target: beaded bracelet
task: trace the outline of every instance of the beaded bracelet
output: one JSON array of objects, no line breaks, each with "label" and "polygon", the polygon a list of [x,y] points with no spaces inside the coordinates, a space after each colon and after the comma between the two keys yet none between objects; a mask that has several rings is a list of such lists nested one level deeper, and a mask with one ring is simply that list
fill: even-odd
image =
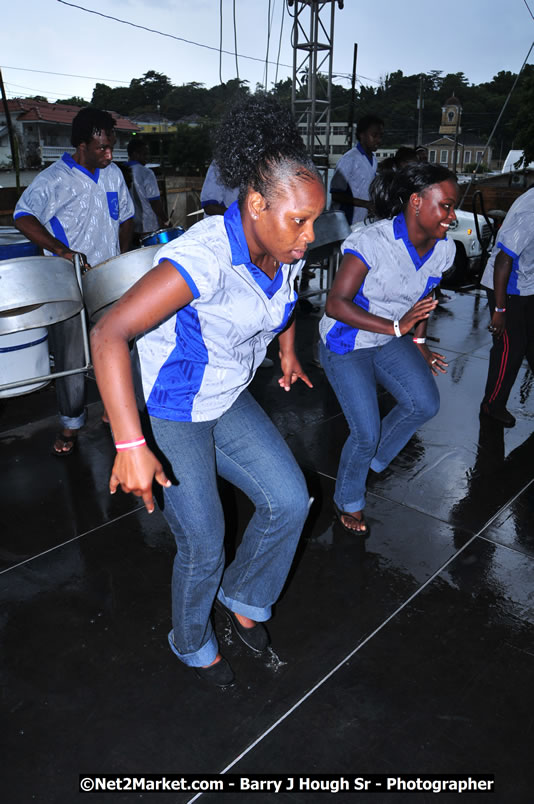
[{"label": "beaded bracelet", "polygon": [[115,447],[117,451],[120,451],[141,446],[146,444],[146,441],[144,437],[141,437],[132,441],[116,442]]},{"label": "beaded bracelet", "polygon": [[506,312],[506,308],[501,308],[495,307],[494,310],[495,312],[502,313]]},{"label": "beaded bracelet", "polygon": [[422,344],[426,343],[426,338],[424,337],[413,337],[413,342],[417,344]]},{"label": "beaded bracelet", "polygon": [[399,322],[398,320],[394,320],[393,323],[394,332],[396,337],[398,338],[402,337],[402,334],[400,329]]}]

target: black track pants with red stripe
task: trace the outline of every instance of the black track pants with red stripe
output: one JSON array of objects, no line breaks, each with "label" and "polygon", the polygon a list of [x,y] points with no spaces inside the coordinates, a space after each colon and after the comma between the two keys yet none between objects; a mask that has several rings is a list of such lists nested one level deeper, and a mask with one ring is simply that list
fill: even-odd
[{"label": "black track pants with red stripe", "polygon": [[[490,353],[488,375],[483,403],[502,409],[506,406],[512,387],[515,381],[523,360],[526,357],[532,370],[534,371],[534,295],[528,296],[506,295],[506,329],[501,337],[493,337],[493,343]],[[495,296],[494,291],[487,289],[491,317],[495,307]]]}]

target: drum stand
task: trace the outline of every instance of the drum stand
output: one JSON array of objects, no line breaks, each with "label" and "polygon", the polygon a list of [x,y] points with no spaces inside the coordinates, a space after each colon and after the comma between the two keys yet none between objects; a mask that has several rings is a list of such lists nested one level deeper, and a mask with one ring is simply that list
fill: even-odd
[{"label": "drum stand", "polygon": [[[0,384],[0,391],[8,390],[29,385],[41,383],[46,383],[53,379],[85,372],[92,368],[85,310],[82,302],[81,310],[78,314],[82,331],[85,364],[81,367],[59,372],[53,372],[43,375],[35,377],[30,377],[12,382]],[[73,261],[76,278],[80,294],[80,299],[82,299],[82,262],[81,255],[75,254]],[[56,322],[48,321],[34,324],[26,329],[30,329]]]}]

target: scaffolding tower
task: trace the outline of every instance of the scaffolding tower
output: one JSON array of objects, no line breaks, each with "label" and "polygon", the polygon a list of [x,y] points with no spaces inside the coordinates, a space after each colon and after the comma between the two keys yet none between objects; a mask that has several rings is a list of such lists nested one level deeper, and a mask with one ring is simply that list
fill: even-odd
[{"label": "scaffolding tower", "polygon": [[293,58],[292,102],[293,115],[303,134],[303,138],[309,153],[318,167],[326,172],[329,165],[331,96],[333,57],[335,6],[343,10],[344,0],[287,0],[288,8],[294,7],[292,36]]}]

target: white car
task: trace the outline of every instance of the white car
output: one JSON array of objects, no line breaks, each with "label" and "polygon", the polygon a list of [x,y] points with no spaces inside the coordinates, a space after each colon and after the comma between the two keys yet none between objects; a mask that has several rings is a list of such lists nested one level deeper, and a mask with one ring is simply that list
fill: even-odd
[{"label": "white car", "polygon": [[456,221],[452,222],[448,231],[448,236],[454,240],[456,245],[456,257],[453,265],[442,277],[447,282],[456,281],[469,278],[480,273],[482,267],[481,258],[484,249],[489,250],[492,245],[492,230],[481,215],[477,215],[480,236],[482,243],[478,239],[474,213],[463,210],[455,210]]}]

